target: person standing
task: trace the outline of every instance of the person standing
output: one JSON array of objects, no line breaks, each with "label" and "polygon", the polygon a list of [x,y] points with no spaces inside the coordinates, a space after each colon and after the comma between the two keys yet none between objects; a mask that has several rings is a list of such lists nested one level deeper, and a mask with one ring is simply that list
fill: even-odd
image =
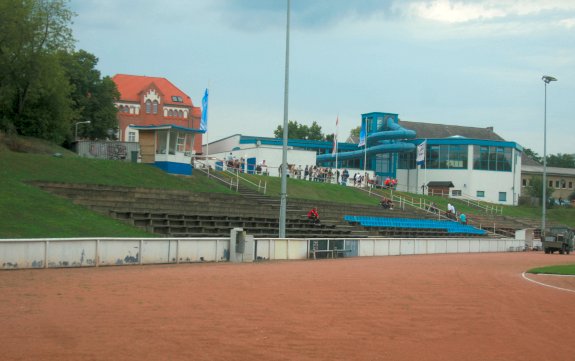
[{"label": "person standing", "polygon": [[465,214],[463,213],[461,213],[459,217],[460,219],[460,223],[466,225],[467,225],[467,218]]}]

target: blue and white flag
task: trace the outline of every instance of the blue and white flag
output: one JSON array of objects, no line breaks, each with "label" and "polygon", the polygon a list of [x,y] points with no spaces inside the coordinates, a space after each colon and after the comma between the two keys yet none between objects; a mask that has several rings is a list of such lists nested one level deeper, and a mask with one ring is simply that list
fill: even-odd
[{"label": "blue and white flag", "polygon": [[426,140],[417,146],[417,152],[416,163],[419,165],[421,165],[425,163],[426,151]]},{"label": "blue and white flag", "polygon": [[207,131],[208,111],[208,90],[206,87],[205,92],[205,93],[202,99],[202,113],[201,117],[200,130],[205,131]]},{"label": "blue and white flag", "polygon": [[359,140],[358,147],[365,146],[366,135],[365,122],[362,121],[361,128],[359,136]]}]

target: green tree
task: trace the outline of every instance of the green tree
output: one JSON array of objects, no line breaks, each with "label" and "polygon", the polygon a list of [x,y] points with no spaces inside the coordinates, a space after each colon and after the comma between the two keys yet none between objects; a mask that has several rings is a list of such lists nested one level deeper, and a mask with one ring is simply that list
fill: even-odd
[{"label": "green tree", "polygon": [[[288,123],[288,138],[291,139],[319,140],[323,140],[326,138],[323,134],[320,126],[314,121],[311,126],[300,124],[296,121],[291,121],[291,119]],[[283,138],[283,126],[279,125],[274,132],[274,138]]]},{"label": "green tree", "polygon": [[67,2],[63,0],[1,0],[0,5],[0,129],[24,135],[28,135],[61,142],[69,132],[73,113],[70,108],[71,104],[69,100],[70,87],[58,61],[56,52],[72,50],[74,42],[70,25],[73,14],[67,7]]},{"label": "green tree", "polygon": [[[530,181],[528,192],[530,196],[541,199],[542,198],[543,190],[543,181],[541,176],[537,176],[539,177],[532,177]],[[551,196],[555,190],[555,189],[551,187],[547,187],[546,190],[546,194],[547,198],[551,198]]]},{"label": "green tree", "polygon": [[357,126],[356,128],[351,129],[350,133],[350,137],[354,137],[358,139],[359,139],[360,132],[361,130],[361,126]]},{"label": "green tree", "polygon": [[102,78],[100,72],[95,68],[98,62],[98,57],[83,50],[75,52],[61,52],[59,55],[61,63],[66,71],[67,76],[72,87],[72,92],[71,97],[73,102],[74,116],[74,121],[90,121],[90,124],[79,128],[78,133],[81,136],[93,139],[100,139],[109,137],[110,130],[117,128],[117,110],[113,103],[119,99],[119,93],[113,80],[109,77]]},{"label": "green tree", "polygon": [[559,153],[555,155],[551,155],[547,156],[547,166],[566,168],[575,168],[575,160],[573,156],[569,154],[563,154]]},{"label": "green tree", "polygon": [[528,148],[524,148],[523,152],[530,158],[540,163],[544,162],[543,161],[542,157],[540,156],[532,150]]}]

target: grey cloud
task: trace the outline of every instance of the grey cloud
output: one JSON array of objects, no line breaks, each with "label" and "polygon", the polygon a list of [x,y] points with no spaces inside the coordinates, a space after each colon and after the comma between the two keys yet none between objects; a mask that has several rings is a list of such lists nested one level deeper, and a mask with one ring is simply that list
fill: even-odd
[{"label": "grey cloud", "polygon": [[[388,18],[398,16],[399,11],[392,0],[362,0],[358,1],[342,0],[291,0],[291,19],[293,26],[301,28],[320,28],[329,27],[343,19],[356,18],[354,19],[367,18],[375,16]],[[287,0],[222,0],[217,4],[225,22],[236,29],[245,31],[264,30],[272,28],[283,28],[285,24]]]}]

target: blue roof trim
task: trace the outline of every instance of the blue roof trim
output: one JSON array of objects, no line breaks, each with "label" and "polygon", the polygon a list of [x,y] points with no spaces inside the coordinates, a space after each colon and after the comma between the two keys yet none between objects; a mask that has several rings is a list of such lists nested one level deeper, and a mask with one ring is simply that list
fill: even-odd
[{"label": "blue roof trim", "polygon": [[[288,146],[292,147],[314,149],[333,149],[333,143],[329,141],[306,140],[298,139],[288,139]],[[240,144],[255,144],[259,141],[261,145],[283,146],[283,139],[279,138],[262,137],[248,136],[240,136]],[[351,143],[346,143],[338,142],[338,150],[353,150],[357,149],[357,144]]]},{"label": "blue roof trim", "polygon": [[419,139],[412,141],[414,144],[418,145],[426,140],[428,145],[470,145],[491,146],[513,148],[523,152],[523,148],[518,144],[514,142],[505,141],[485,140],[480,139],[460,138],[444,138],[440,139]]},{"label": "blue roof trim", "polygon": [[134,129],[149,130],[164,130],[171,129],[183,131],[193,133],[206,133],[204,132],[206,131],[195,128],[190,128],[179,126],[172,124],[166,124],[162,125],[130,125],[130,127]]}]

